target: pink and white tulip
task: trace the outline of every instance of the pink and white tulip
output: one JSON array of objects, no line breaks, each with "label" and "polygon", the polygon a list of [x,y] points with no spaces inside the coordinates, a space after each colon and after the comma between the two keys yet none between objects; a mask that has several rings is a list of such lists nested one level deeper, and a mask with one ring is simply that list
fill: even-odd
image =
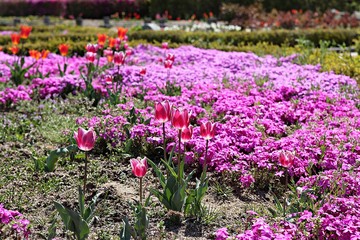
[{"label": "pink and white tulip", "polygon": [[74,132],[74,138],[76,141],[79,149],[83,151],[89,151],[93,149],[95,144],[96,139],[96,135],[95,131],[91,128],[88,130],[82,129],[84,128],[79,127],[77,132]]},{"label": "pink and white tulip", "polygon": [[145,176],[146,172],[147,172],[148,166],[146,158],[141,159],[137,158],[135,159],[131,159],[130,161],[132,169],[132,173],[137,177],[141,178]]}]

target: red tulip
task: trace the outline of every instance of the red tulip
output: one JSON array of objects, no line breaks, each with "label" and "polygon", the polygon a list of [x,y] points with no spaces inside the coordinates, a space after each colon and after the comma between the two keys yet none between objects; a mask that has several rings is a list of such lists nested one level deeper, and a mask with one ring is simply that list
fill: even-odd
[{"label": "red tulip", "polygon": [[99,47],[98,44],[94,44],[88,43],[86,46],[86,51],[89,52],[95,53],[97,52]]},{"label": "red tulip", "polygon": [[109,48],[113,48],[114,47],[116,42],[115,38],[110,37],[109,40]]},{"label": "red tulip", "polygon": [[162,123],[164,123],[170,120],[171,118],[171,107],[168,101],[166,101],[161,103],[159,102],[155,104],[155,119]]},{"label": "red tulip", "polygon": [[280,156],[279,154],[279,159],[280,163],[282,166],[287,168],[293,166],[294,162],[294,154],[292,152],[288,151],[281,151]]},{"label": "red tulip", "polygon": [[164,63],[164,67],[170,69],[172,68],[173,63],[174,62],[170,60],[166,60]]},{"label": "red tulip", "polygon": [[39,60],[41,57],[41,52],[40,52],[36,50],[29,50],[29,53],[30,57],[35,58],[33,59]]},{"label": "red tulip", "polygon": [[128,29],[120,27],[118,29],[118,37],[120,40],[124,40],[126,37],[126,32],[127,34]]},{"label": "red tulip", "polygon": [[140,75],[143,76],[146,74],[146,68],[141,68],[139,72]]},{"label": "red tulip", "polygon": [[41,55],[42,59],[48,58],[47,57],[50,52],[49,50],[42,50]]},{"label": "red tulip", "polygon": [[209,140],[213,138],[215,136],[215,132],[216,124],[208,121],[208,122],[200,124],[200,134],[205,140]]},{"label": "red tulip", "polygon": [[109,75],[108,74],[105,78],[105,79],[107,85],[111,85],[113,81],[113,76]]},{"label": "red tulip", "polygon": [[163,50],[164,49],[168,49],[168,43],[167,42],[163,42],[162,45]]},{"label": "red tulip", "polygon": [[132,169],[132,172],[135,176],[140,178],[144,177],[147,171],[148,167],[146,158],[141,159],[137,158],[138,159],[131,159],[130,161]]},{"label": "red tulip", "polygon": [[61,56],[66,56],[68,54],[69,46],[68,44],[61,44],[58,46]]},{"label": "red tulip", "polygon": [[79,149],[83,151],[89,151],[93,149],[95,144],[96,137],[96,133],[94,132],[92,128],[91,128],[87,131],[84,129],[80,127],[79,129],[78,127],[78,132],[74,132],[74,138],[76,141]]},{"label": "red tulip", "polygon": [[103,47],[106,41],[107,37],[107,35],[105,34],[98,34],[98,43],[101,48]]},{"label": "red tulip", "polygon": [[125,61],[125,58],[126,56],[124,52],[116,52],[115,51],[113,60],[116,65],[123,65]]},{"label": "red tulip", "polygon": [[19,52],[19,48],[15,45],[13,45],[13,46],[8,49],[12,52],[13,55],[15,55]]},{"label": "red tulip", "polygon": [[91,52],[87,52],[85,55],[85,57],[88,61],[89,62],[94,62],[95,61],[96,53]]},{"label": "red tulip", "polygon": [[184,129],[183,130],[181,133],[181,140],[182,142],[186,142],[190,141],[191,137],[192,139],[193,132],[193,128],[190,124],[190,126]]},{"label": "red tulip", "polygon": [[166,56],[166,60],[170,60],[170,61],[174,62],[175,58],[174,54],[168,53]]},{"label": "red tulip", "polygon": [[13,45],[18,45],[20,42],[20,35],[15,33],[11,34],[11,40]]},{"label": "red tulip", "polygon": [[28,38],[32,29],[32,27],[28,26],[20,26],[20,34],[21,38],[26,39]]},{"label": "red tulip", "polygon": [[171,114],[171,122],[173,127],[179,130],[183,130],[189,126],[190,120],[190,116],[187,109],[181,111],[178,109],[172,109]]}]

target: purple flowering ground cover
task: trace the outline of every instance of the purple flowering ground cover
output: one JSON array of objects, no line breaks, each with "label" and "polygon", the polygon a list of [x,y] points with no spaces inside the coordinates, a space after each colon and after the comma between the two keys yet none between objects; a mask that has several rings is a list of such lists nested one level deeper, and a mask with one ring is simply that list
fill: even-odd
[{"label": "purple flowering ground cover", "polygon": [[[216,137],[209,142],[208,161],[210,170],[213,174],[211,183],[214,187],[219,178],[226,179],[229,186],[235,188],[231,191],[255,195],[266,191],[266,206],[260,212],[255,206],[242,207],[242,216],[235,222],[210,225],[202,237],[209,238],[221,239],[360,239],[360,144],[360,119],[358,87],[356,81],[349,77],[321,71],[321,66],[295,65],[296,55],[280,58],[269,56],[259,57],[252,53],[224,52],[213,50],[203,50],[188,46],[166,50],[176,56],[172,69],[165,69],[161,61],[165,56],[165,50],[155,47],[142,45],[133,49],[133,54],[120,69],[124,79],[121,103],[113,107],[105,101],[113,86],[106,83],[106,76],[118,70],[110,68],[91,83],[104,97],[97,110],[88,111],[86,115],[72,116],[72,121],[81,127],[93,127],[100,137],[100,142],[108,149],[124,149],[130,146],[132,154],[147,155],[151,160],[162,157],[155,148],[162,146],[162,128],[154,118],[154,102],[167,100],[173,105],[191,110],[191,124],[195,127],[193,137],[186,145],[186,168],[193,169],[204,161],[205,143],[200,137],[199,124],[206,120],[217,122]],[[37,104],[81,95],[86,85],[79,76],[79,71],[86,62],[84,57],[72,57],[65,60],[68,65],[67,74],[60,78],[57,63],[64,63],[64,57],[53,54],[37,63],[37,69],[49,75],[43,79],[36,77],[26,84],[15,87],[9,84],[10,71],[6,65],[0,62],[1,81],[0,108],[11,112],[19,105],[33,102]],[[289,170],[292,186],[287,203],[287,211],[284,217],[276,204],[276,199],[282,201],[285,170],[278,164],[280,150],[288,150],[295,153],[295,163]],[[176,143],[177,132],[167,122],[167,152],[171,151]],[[130,124],[129,112],[133,107],[138,118],[135,124]],[[14,57],[0,52],[0,60],[14,62]],[[143,66],[148,70],[144,77],[138,73]],[[71,137],[72,129],[58,129]],[[105,65],[107,59],[101,58],[98,64]],[[26,57],[26,64],[31,64],[33,60]],[[35,73],[35,67],[28,72],[29,76]]]}]

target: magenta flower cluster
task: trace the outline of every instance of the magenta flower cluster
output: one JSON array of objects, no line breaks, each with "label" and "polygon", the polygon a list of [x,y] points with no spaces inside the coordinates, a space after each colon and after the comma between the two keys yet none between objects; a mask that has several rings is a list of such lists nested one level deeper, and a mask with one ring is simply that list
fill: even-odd
[{"label": "magenta flower cluster", "polygon": [[16,211],[8,210],[3,207],[4,206],[0,204],[0,235],[5,235],[5,236],[9,234],[8,232],[2,232],[3,229],[7,229],[2,226],[9,226],[10,228],[14,233],[10,233],[14,238],[15,236],[16,235],[21,235],[25,238],[28,239],[30,233],[29,226],[29,220],[25,219],[20,212]]}]

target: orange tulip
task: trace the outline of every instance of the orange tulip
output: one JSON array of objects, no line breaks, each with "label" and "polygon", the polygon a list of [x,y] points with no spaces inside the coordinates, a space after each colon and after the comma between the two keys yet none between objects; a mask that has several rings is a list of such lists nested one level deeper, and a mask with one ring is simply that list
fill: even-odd
[{"label": "orange tulip", "polygon": [[28,26],[23,26],[25,25],[21,26],[20,27],[20,35],[22,39],[27,39],[29,36],[32,29],[32,27]]},{"label": "orange tulip", "polygon": [[118,29],[118,38],[119,36],[120,40],[124,40],[127,32],[128,30],[128,29],[120,27]]},{"label": "orange tulip", "polygon": [[3,47],[1,45],[0,47],[0,51],[3,51]]},{"label": "orange tulip", "polygon": [[11,54],[15,55],[19,52],[19,48],[15,45],[14,45],[10,48],[8,49],[13,53]]},{"label": "orange tulip", "polygon": [[103,46],[104,46],[105,42],[106,42],[107,36],[106,34],[98,34],[98,45]]},{"label": "orange tulip", "polygon": [[42,59],[48,58],[47,57],[50,52],[49,50],[42,50],[41,55]]},{"label": "orange tulip", "polygon": [[11,34],[11,40],[13,45],[18,45],[20,42],[20,35],[15,33]]},{"label": "orange tulip", "polygon": [[115,38],[110,37],[109,40],[109,47],[112,48],[115,46],[116,40]]},{"label": "orange tulip", "polygon": [[108,55],[106,56],[107,58],[108,63],[111,63],[113,61],[114,57],[112,55]]},{"label": "orange tulip", "polygon": [[60,44],[58,47],[58,48],[60,52],[61,56],[66,56],[68,53],[69,45],[67,44]]},{"label": "orange tulip", "polygon": [[29,50],[29,55],[33,58],[37,60],[39,60],[41,56],[41,53],[39,51],[35,50]]}]

